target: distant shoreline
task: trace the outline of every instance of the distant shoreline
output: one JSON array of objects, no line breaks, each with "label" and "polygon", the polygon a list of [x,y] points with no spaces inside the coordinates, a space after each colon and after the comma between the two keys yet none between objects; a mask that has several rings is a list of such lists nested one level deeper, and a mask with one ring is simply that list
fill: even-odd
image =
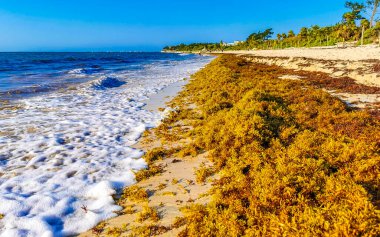
[{"label": "distant shoreline", "polygon": [[317,72],[323,72],[328,73],[335,77],[349,77],[353,79],[358,83],[371,86],[380,86],[380,47],[376,45],[365,45],[367,46],[349,47],[344,48],[336,47],[324,47],[302,48],[291,48],[279,50],[247,50],[225,51],[195,52],[185,52],[165,51],[168,53],[186,53],[210,55],[224,55],[229,54],[253,58],[257,61],[268,64],[273,64],[291,69],[303,70]]},{"label": "distant shoreline", "polygon": [[297,57],[318,59],[325,60],[346,60],[350,61],[367,60],[380,60],[380,46],[372,44],[374,45],[370,45],[351,47],[344,47],[332,46],[326,47],[294,48],[281,49],[267,50],[236,50],[214,51],[176,51],[164,50],[160,52],[164,53],[179,53],[202,54],[228,54],[249,55],[269,57]]}]

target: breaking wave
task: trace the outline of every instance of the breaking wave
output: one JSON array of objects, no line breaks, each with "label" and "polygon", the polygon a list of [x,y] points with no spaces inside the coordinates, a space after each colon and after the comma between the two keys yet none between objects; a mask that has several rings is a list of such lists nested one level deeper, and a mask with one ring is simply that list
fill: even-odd
[{"label": "breaking wave", "polygon": [[102,78],[97,81],[93,82],[93,86],[95,89],[102,90],[106,90],[104,89],[119,87],[127,83],[124,81],[119,80],[118,78],[112,77],[105,77],[103,78]]}]

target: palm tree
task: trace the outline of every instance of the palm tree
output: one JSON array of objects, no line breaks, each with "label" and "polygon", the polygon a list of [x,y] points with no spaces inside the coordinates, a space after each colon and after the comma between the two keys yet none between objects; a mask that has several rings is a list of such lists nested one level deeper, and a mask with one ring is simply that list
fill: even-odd
[{"label": "palm tree", "polygon": [[295,36],[295,34],[293,30],[290,30],[288,33],[288,37],[291,38]]}]

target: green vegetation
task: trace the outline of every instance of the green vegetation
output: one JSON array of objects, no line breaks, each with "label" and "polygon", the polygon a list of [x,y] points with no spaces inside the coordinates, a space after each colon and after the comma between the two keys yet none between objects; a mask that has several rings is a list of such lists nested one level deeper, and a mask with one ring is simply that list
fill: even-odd
[{"label": "green vegetation", "polygon": [[182,44],[175,46],[168,46],[163,49],[168,50],[190,52],[200,52],[232,50],[261,49],[280,49],[294,47],[332,46],[340,43],[355,42],[360,45],[363,39],[363,44],[373,43],[380,40],[380,21],[376,18],[378,11],[380,0],[368,0],[363,3],[353,2],[346,2],[347,12],[343,14],[342,21],[332,26],[323,27],[316,25],[301,28],[298,34],[295,34],[293,30],[290,30],[286,33],[281,33],[277,34],[275,39],[273,39],[273,32],[271,28],[264,31],[251,34],[246,40],[232,45],[227,45],[222,42],[218,43],[199,43],[186,45]]},{"label": "green vegetation", "polygon": [[[220,178],[213,184],[212,199],[206,206],[194,204],[184,210],[185,219],[181,219],[180,225],[187,225],[179,236],[380,236],[380,121],[364,111],[352,110],[339,100],[306,81],[277,79],[289,71],[281,67],[250,63],[243,58],[225,55],[215,60],[205,68],[194,75],[190,83],[177,99],[173,102],[178,108],[170,117],[165,126],[181,121],[189,124],[193,127],[192,131],[176,135],[191,138],[198,149],[206,151]],[[196,104],[200,113],[192,112],[185,108],[187,104]]]},{"label": "green vegetation", "polygon": [[192,43],[192,44],[185,45],[187,44],[182,44],[175,46],[168,46],[163,49],[166,50],[185,51],[191,51],[195,52],[202,51],[214,51],[223,50],[224,48],[223,43]]}]

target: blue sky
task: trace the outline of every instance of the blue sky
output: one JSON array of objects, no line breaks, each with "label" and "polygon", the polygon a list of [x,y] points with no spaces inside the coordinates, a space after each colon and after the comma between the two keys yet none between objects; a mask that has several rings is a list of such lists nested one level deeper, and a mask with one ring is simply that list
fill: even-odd
[{"label": "blue sky", "polygon": [[250,33],[272,27],[276,33],[292,29],[296,31],[303,26],[310,26],[314,24],[325,25],[333,24],[341,20],[341,16],[344,11],[344,0],[319,0],[315,1],[295,0],[274,0],[270,1],[242,0],[217,0],[140,0],[134,1],[124,0],[0,0],[0,51],[127,51],[132,50],[157,51],[166,45],[195,42],[211,42],[244,40]]}]

